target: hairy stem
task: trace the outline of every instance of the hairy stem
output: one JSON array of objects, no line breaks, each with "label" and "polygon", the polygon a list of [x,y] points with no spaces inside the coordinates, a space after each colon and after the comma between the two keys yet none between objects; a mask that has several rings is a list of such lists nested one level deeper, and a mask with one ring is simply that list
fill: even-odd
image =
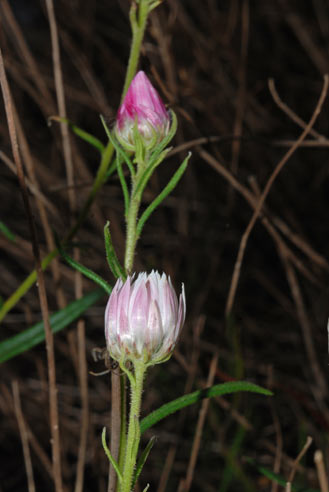
[{"label": "hairy stem", "polygon": [[127,68],[125,81],[122,95],[122,99],[123,99],[136,72],[139,59],[140,53],[141,44],[143,39],[146,26],[147,19],[149,11],[149,0],[141,0],[140,4],[137,12],[137,6],[133,1],[130,10],[130,19],[132,30],[132,41],[129,59]]},{"label": "hairy stem", "polygon": [[120,492],[131,492],[133,476],[135,469],[140,439],[140,428],[139,421],[142,393],[144,376],[146,368],[143,360],[134,363],[135,377],[135,382],[131,386],[131,399],[129,419],[125,459],[123,471],[123,480],[120,488]]},{"label": "hairy stem", "polygon": [[[135,250],[137,239],[137,219],[140,203],[140,197],[138,196],[131,199],[130,206],[127,216],[127,224],[126,241],[125,262],[124,264],[127,274],[131,273],[133,267]],[[131,195],[133,197],[133,191]]]}]

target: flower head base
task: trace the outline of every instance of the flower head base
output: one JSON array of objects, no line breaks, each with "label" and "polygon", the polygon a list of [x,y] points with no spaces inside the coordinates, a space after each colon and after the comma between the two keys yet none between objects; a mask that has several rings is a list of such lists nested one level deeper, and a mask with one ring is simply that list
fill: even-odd
[{"label": "flower head base", "polygon": [[170,127],[170,117],[159,95],[143,71],[139,71],[134,78],[131,83],[123,101],[118,111],[115,129],[116,136],[123,147],[127,150],[134,151],[136,147],[136,133],[141,139],[145,148],[151,149],[158,143],[168,134]]},{"label": "flower head base", "polygon": [[122,363],[129,361],[143,360],[146,365],[151,365],[163,362],[169,359],[174,348],[185,319],[186,304],[185,299],[184,284],[178,302],[176,294],[169,277],[164,274],[160,274],[152,270],[151,274],[141,273],[136,278],[128,276],[125,282],[120,279],[116,282],[108,302],[105,313],[105,334],[107,347],[112,358]]}]

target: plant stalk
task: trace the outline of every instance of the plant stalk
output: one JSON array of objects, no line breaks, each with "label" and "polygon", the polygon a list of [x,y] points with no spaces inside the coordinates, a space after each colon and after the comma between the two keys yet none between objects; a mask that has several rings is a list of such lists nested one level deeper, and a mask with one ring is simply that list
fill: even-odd
[{"label": "plant stalk", "polygon": [[140,441],[140,426],[139,422],[141,403],[143,384],[144,377],[146,369],[146,365],[142,359],[134,363],[134,372],[135,380],[134,384],[131,384],[131,400],[126,448],[122,483],[120,488],[120,492],[131,492],[131,488],[137,459],[137,455]]},{"label": "plant stalk", "polygon": [[137,7],[134,1],[133,1],[131,6],[129,15],[131,24],[132,32],[132,41],[129,59],[127,68],[125,81],[121,101],[122,101],[136,72],[140,55],[141,44],[143,39],[147,21],[149,10],[149,0],[141,0],[137,11]]}]

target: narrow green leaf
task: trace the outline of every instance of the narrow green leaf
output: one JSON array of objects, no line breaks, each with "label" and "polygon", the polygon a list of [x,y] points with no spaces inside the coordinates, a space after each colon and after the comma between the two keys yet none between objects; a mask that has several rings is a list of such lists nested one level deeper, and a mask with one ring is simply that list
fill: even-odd
[{"label": "narrow green leaf", "polygon": [[118,143],[114,137],[110,134],[110,140],[116,151],[118,155],[122,157],[122,158],[125,162],[126,163],[132,177],[134,177],[136,173],[135,174],[135,169],[133,164],[128,155],[124,150]]},{"label": "narrow green leaf", "polygon": [[125,161],[130,171],[132,179],[135,175],[135,173],[133,165],[130,160],[128,155],[124,151],[118,144],[115,139],[112,135],[110,130],[107,125],[103,116],[101,115],[100,117],[106,133],[109,139],[116,151],[116,167],[121,185],[123,193],[124,199],[125,217],[127,217],[128,212],[130,204],[130,196],[127,183],[124,174],[122,166],[123,161]]},{"label": "narrow green leaf", "polygon": [[147,445],[138,460],[136,467],[136,469],[132,485],[132,490],[142,470],[148,456],[156,440],[156,436],[153,436],[149,441]]},{"label": "narrow green leaf", "polygon": [[146,209],[143,213],[138,222],[137,229],[137,237],[139,237],[141,233],[143,227],[146,221],[152,213],[160,204],[171,192],[175,188],[186,169],[191,154],[190,152],[183,162],[177,170],[169,182],[166,186],[162,191]]},{"label": "narrow green leaf", "polygon": [[102,433],[102,443],[104,451],[108,458],[114,469],[117,474],[119,482],[120,484],[122,481],[122,475],[120,471],[118,463],[116,461],[112,455],[107,445],[106,440],[106,427],[104,427]]},{"label": "narrow green leaf", "polygon": [[115,172],[116,168],[116,160],[115,158],[109,167],[106,173],[105,180],[106,182],[108,178]]},{"label": "narrow green leaf", "polygon": [[128,155],[122,147],[121,147],[113,136],[106,123],[104,117],[100,114],[101,121],[105,130],[106,133],[109,140],[112,144],[116,151],[118,155],[120,155],[122,158],[126,163],[130,171],[132,177],[135,176],[135,172],[134,167]]},{"label": "narrow green leaf", "polygon": [[121,159],[119,154],[117,154],[116,157],[116,162],[117,170],[122,189],[124,200],[125,217],[127,217],[130,204],[130,199],[129,192],[125,177],[123,172]]},{"label": "narrow green leaf", "polygon": [[57,239],[57,245],[59,252],[64,259],[70,266],[78,271],[93,281],[98,285],[103,288],[108,295],[112,292],[112,288],[102,277],[75,260],[68,255],[63,249],[59,241]]},{"label": "narrow green leaf", "polygon": [[69,124],[74,133],[82,139],[97,149],[101,153],[103,152],[105,148],[103,144],[99,139],[85,131],[73,124]]},{"label": "narrow green leaf", "polygon": [[6,237],[8,239],[13,242],[15,241],[15,234],[11,232],[9,228],[1,221],[0,222],[0,230]]},{"label": "narrow green leaf", "polygon": [[255,384],[238,380],[237,382],[229,382],[212,386],[203,390],[199,390],[176,399],[162,406],[151,413],[141,421],[141,433],[145,432],[148,429],[167,416],[185,407],[198,402],[205,398],[209,398],[243,391],[252,392],[269,396],[273,395],[272,392]]},{"label": "narrow green leaf", "polygon": [[104,235],[106,255],[109,267],[116,279],[120,277],[126,280],[126,274],[117,257],[112,241],[110,230],[110,225],[109,221],[107,221],[104,228]]},{"label": "narrow green leaf", "polygon": [[[18,334],[0,343],[0,363],[10,359],[32,348],[43,341],[45,337],[43,320],[40,322]],[[87,309],[104,296],[104,289],[97,289],[87,294],[82,298],[71,303],[63,309],[55,313],[50,316],[50,321],[53,333],[56,333],[69,325],[83,314]]]},{"label": "narrow green leaf", "polygon": [[175,113],[173,110],[169,110],[169,111],[171,115],[171,124],[170,129],[167,136],[163,138],[159,144],[154,148],[150,157],[153,161],[154,158],[156,160],[159,155],[167,146],[173,138],[176,133],[177,129],[177,118]]},{"label": "narrow green leaf", "polygon": [[155,8],[160,5],[162,0],[158,0],[154,1],[155,2],[149,4],[149,12],[150,12]]},{"label": "narrow green leaf", "polygon": [[151,176],[158,165],[165,159],[166,155],[170,152],[171,148],[167,148],[154,160],[150,159],[146,168],[143,172],[138,180],[137,186],[136,187],[134,191],[133,197],[137,196],[142,194]]},{"label": "narrow green leaf", "polygon": [[49,118],[50,122],[52,120],[66,123],[75,134],[88,143],[97,149],[102,154],[105,148],[105,147],[101,141],[96,137],[92,135],[84,130],[80,128],[68,119],[55,116],[53,116]]}]

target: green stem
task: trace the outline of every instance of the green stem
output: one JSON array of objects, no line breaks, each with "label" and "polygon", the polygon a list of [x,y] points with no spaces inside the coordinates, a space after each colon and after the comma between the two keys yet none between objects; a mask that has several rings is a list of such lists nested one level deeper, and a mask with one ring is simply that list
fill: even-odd
[{"label": "green stem", "polygon": [[123,471],[125,453],[126,451],[126,428],[127,424],[126,411],[127,404],[126,399],[126,377],[124,374],[120,376],[121,404],[121,411],[120,432],[120,436],[119,459],[119,469]]},{"label": "green stem", "polygon": [[122,101],[136,72],[140,54],[140,50],[146,26],[147,19],[149,11],[149,0],[141,0],[138,9],[138,15],[136,11],[138,6],[133,1],[130,10],[130,19],[132,30],[132,42],[130,54],[127,68],[126,75],[122,97],[121,101]]},{"label": "green stem", "polygon": [[134,257],[135,249],[137,241],[137,218],[141,200],[140,194],[137,194],[134,198],[135,187],[135,183],[138,183],[138,174],[135,182],[133,185],[131,195],[130,206],[127,214],[126,223],[126,241],[125,260],[124,267],[125,265],[125,270],[129,275],[132,270],[134,262]]},{"label": "green stem", "polygon": [[[138,19],[137,16],[137,7],[133,1],[130,10],[130,19],[132,31],[132,40],[130,53],[122,95],[121,102],[126,94],[132,80],[135,75],[137,68],[140,54],[141,44],[143,39],[149,12],[149,0],[141,0],[138,9]],[[141,197],[130,200],[129,209],[126,219],[127,223],[127,229],[125,259],[125,270],[128,274],[132,269],[134,261],[134,254],[136,243],[136,236],[137,218]],[[129,436],[132,432],[131,427],[131,422],[129,423],[128,442],[125,441],[126,435],[126,395],[125,388],[126,378],[123,374],[121,377],[121,424],[120,435],[119,470],[127,469],[124,465],[125,457],[132,451],[128,448]],[[127,482],[127,492],[130,492],[130,488],[132,483],[132,475],[136,461],[140,437],[139,433],[135,458],[131,469],[129,482]],[[141,384],[138,407],[138,417],[139,412],[144,370],[142,374]],[[131,176],[133,180],[136,179],[132,171]],[[139,421],[138,424],[138,431],[140,434],[139,427]],[[131,406],[131,416],[133,407]],[[120,485],[120,490],[124,490]]]},{"label": "green stem", "polygon": [[143,360],[140,360],[134,363],[134,368],[135,382],[131,386],[131,400],[129,420],[127,439],[125,458],[124,466],[122,475],[123,477],[122,483],[120,488],[120,492],[131,492],[131,488],[136,464],[140,438],[140,426],[139,422],[143,383],[146,367]]}]

